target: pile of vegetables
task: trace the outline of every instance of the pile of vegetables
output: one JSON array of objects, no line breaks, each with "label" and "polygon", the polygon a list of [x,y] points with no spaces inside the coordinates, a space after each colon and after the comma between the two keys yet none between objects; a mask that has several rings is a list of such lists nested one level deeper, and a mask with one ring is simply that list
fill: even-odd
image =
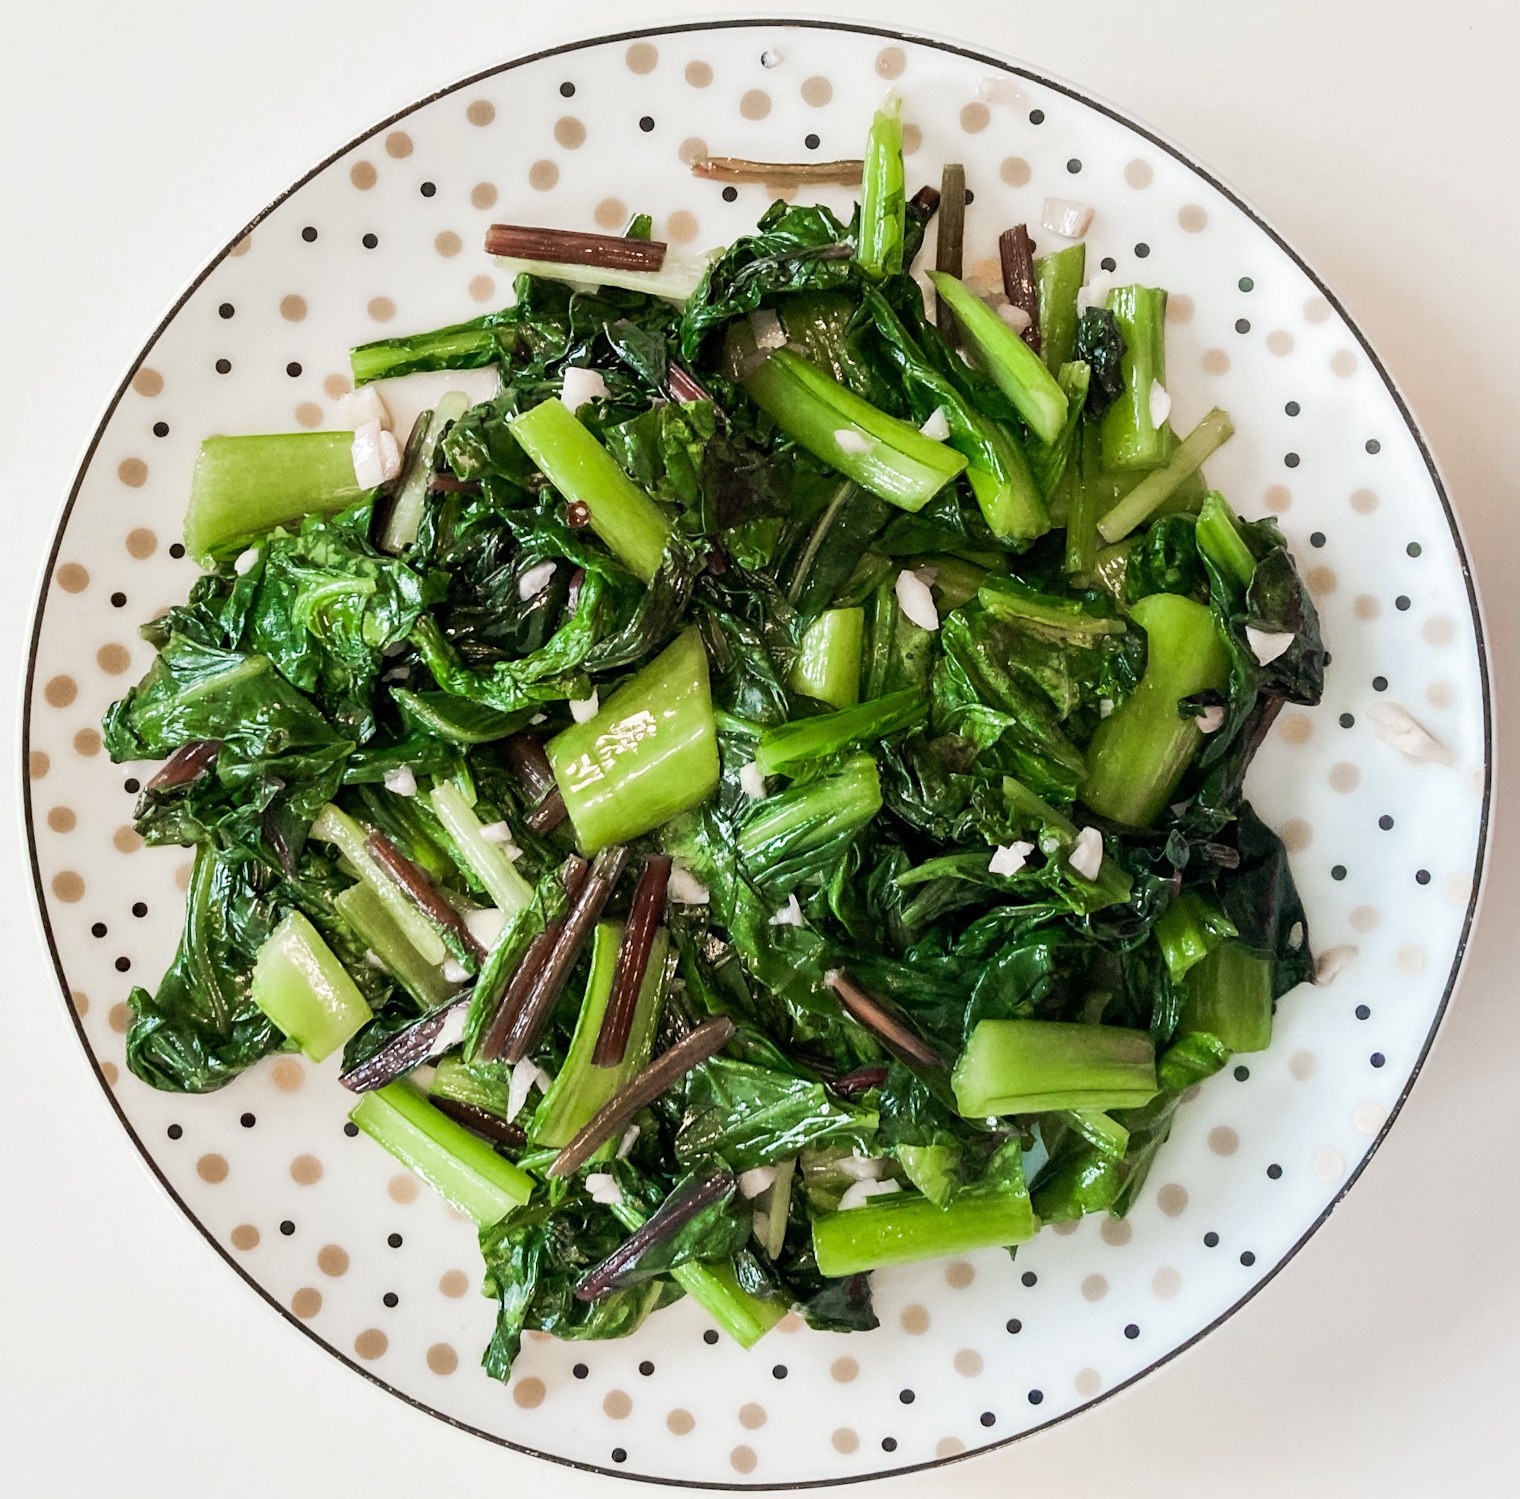
[{"label": "pile of vegetables", "polygon": [[[282,1049],[341,1058],[356,1124],[476,1222],[499,1321],[484,1364],[505,1379],[528,1328],[576,1339],[620,1336],[684,1293],[746,1347],[795,1306],[815,1328],[874,1327],[868,1271],[887,1264],[1026,1242],[1042,1224],[1129,1210],[1190,1086],[1270,1039],[1274,1000],[1312,973],[1305,920],[1281,844],[1241,796],[1247,766],[1282,703],[1317,701],[1325,662],[1314,609],[1274,523],[1243,521],[1202,479],[1201,464],[1232,430],[1222,411],[1180,436],[1167,423],[1164,290],[1090,282],[1080,241],[1040,255],[1023,224],[1003,235],[1001,297],[960,278],[964,172],[907,198],[897,112],[875,118],[853,219],[778,200],[749,234],[709,260],[679,261],[637,219],[622,238],[497,226],[487,247],[524,262],[512,305],[475,322],[353,349],[352,431],[208,439],[197,468],[184,535],[205,571],[182,604],[143,627],[157,660],[105,719],[115,760],[163,760],[135,810],[145,840],[195,849],[182,942],[157,991],[131,993],[130,1068],[156,1088],[203,1093]],[[388,428],[408,375],[499,368],[490,399],[443,394],[405,435]],[[939,212],[931,311],[911,269]],[[704,175],[767,173],[723,158]]]}]

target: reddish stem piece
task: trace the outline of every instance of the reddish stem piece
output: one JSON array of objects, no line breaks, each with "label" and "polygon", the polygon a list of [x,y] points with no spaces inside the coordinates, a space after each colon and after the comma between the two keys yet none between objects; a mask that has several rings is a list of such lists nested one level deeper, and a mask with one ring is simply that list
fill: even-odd
[{"label": "reddish stem piece", "polygon": [[668,247],[665,242],[531,226],[494,224],[487,231],[484,248],[491,255],[597,268],[630,271],[659,271],[663,265]]},{"label": "reddish stem piece", "polygon": [[882,1002],[862,989],[843,973],[833,972],[826,978],[848,1014],[904,1061],[935,1070],[945,1070],[946,1062],[905,1020]]},{"label": "reddish stem piece", "polygon": [[146,784],[146,791],[156,791],[172,789],[197,779],[213,765],[221,747],[219,740],[196,740],[183,745],[172,754]]},{"label": "reddish stem piece", "polygon": [[1037,286],[1033,262],[1035,246],[1024,223],[1003,232],[999,239],[999,253],[1004,291],[1010,303],[1025,312],[1030,321],[1019,335],[1035,353],[1042,351]]},{"label": "reddish stem piece", "polygon": [[640,992],[644,983],[655,936],[665,916],[666,894],[672,863],[670,856],[653,855],[646,859],[633,897],[614,975],[613,985],[592,1057],[594,1066],[615,1067],[624,1061]]},{"label": "reddish stem piece", "polygon": [[397,884],[409,895],[413,902],[435,925],[451,934],[479,961],[486,957],[486,948],[470,931],[459,912],[445,900],[425,871],[397,848],[384,833],[377,830],[371,832],[366,839],[366,848]]}]

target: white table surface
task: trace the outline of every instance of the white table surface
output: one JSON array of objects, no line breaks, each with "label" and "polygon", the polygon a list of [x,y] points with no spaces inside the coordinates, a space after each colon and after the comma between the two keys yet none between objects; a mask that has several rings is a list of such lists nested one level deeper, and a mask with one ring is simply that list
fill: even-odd
[{"label": "white table surface", "polygon": [[[717,5],[367,0],[363,3],[56,0],[7,8],[0,59],[0,441],[5,536],[0,551],[0,636],[10,688],[0,694],[0,777],[15,809],[20,660],[41,561],[77,457],[122,369],[181,286],[235,228],[331,147],[412,98],[499,59],[571,38],[711,12]],[[1511,700],[1520,588],[1506,552],[1520,537],[1514,439],[1520,372],[1515,256],[1520,244],[1520,95],[1512,84],[1520,11],[1507,0],[1047,0],[1040,6],[1001,0],[832,0],[837,14],[987,43],[1107,97],[1197,153],[1267,213],[1336,289],[1406,391],[1445,472],[1484,586],[1499,703]],[[1350,1198],[1266,1292],[1179,1361],[1091,1413],[995,1455],[890,1483],[892,1495],[1080,1496],[1497,1495],[1520,1492],[1508,1444],[1519,1394],[1520,1006],[1506,963],[1520,855],[1500,829],[1482,925],[1441,1038],[1401,1120]],[[619,1491],[613,1482],[538,1463],[448,1429],[359,1380],[272,1314],[227,1272],[149,1179],[88,1072],[46,963],[29,896],[19,832],[0,839],[0,1058],[0,1492],[23,1499],[85,1495],[502,1493],[530,1484],[536,1499]],[[813,13],[778,0],[755,13]]]}]

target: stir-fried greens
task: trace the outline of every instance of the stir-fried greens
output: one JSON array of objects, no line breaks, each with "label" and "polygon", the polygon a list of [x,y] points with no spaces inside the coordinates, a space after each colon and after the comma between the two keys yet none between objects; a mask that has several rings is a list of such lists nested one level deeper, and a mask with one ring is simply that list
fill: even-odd
[{"label": "stir-fried greens", "polygon": [[[342,1058],[356,1123],[476,1222],[499,1319],[484,1365],[506,1378],[526,1329],[577,1339],[620,1336],[684,1292],[746,1346],[795,1306],[817,1328],[874,1327],[868,1271],[885,1264],[1026,1242],[1042,1224],[1130,1208],[1189,1086],[1270,1039],[1273,1002],[1312,972],[1304,915],[1280,843],[1241,796],[1247,766],[1282,703],[1318,700],[1324,661],[1315,611],[1273,521],[1244,522],[1201,478],[1201,463],[1232,431],[1222,411],[1180,436],[1167,423],[1164,290],[1088,288],[1080,242],[1040,255],[1022,224],[1003,236],[1003,305],[958,277],[964,172],[946,169],[953,209],[928,290],[911,274],[940,193],[906,194],[897,115],[885,110],[872,128],[853,220],[784,200],[713,260],[678,263],[637,219],[623,239],[497,226],[488,244],[530,260],[509,307],[471,323],[355,348],[354,432],[210,439],[200,457],[185,538],[206,569],[185,602],[143,627],[158,659],[105,720],[115,760],[165,759],[136,808],[145,840],[195,848],[182,945],[156,993],[133,991],[128,1062],[156,1088],[206,1092],[283,1047]],[[388,432],[385,393],[412,371],[500,369],[493,397],[443,396],[408,435]]]}]

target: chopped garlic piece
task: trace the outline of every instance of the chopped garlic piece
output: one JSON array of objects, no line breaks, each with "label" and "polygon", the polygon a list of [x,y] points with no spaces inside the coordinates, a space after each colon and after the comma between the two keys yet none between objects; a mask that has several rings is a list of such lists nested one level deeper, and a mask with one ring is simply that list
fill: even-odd
[{"label": "chopped garlic piece", "polygon": [[596,716],[599,708],[599,699],[597,691],[593,690],[589,698],[581,700],[570,700],[569,706],[572,717],[576,723],[586,723]]},{"label": "chopped garlic piece", "polygon": [[739,1191],[747,1199],[752,1199],[758,1196],[772,1185],[777,1175],[777,1168],[772,1165],[763,1165],[752,1168],[741,1173],[738,1178]]},{"label": "chopped garlic piece", "polygon": [[1077,200],[1053,197],[1047,197],[1044,202],[1041,218],[1042,226],[1051,233],[1070,239],[1080,239],[1086,232],[1094,216],[1094,210],[1091,206]]},{"label": "chopped garlic piece", "polygon": [[503,820],[482,825],[481,834],[487,841],[500,846],[508,858],[515,861],[521,854],[521,850],[515,843],[513,833],[509,824]]},{"label": "chopped garlic piece", "polygon": [[409,798],[417,796],[418,786],[414,772],[409,765],[403,765],[390,771],[385,774],[383,783],[386,789],[394,794]]},{"label": "chopped garlic piece", "polygon": [[623,1194],[614,1176],[609,1173],[589,1173],[585,1179],[585,1186],[589,1197],[596,1203],[612,1206],[620,1205],[623,1201]]},{"label": "chopped garlic piece", "polygon": [[529,1058],[524,1057],[514,1065],[509,1083],[508,1106],[508,1119],[515,1118],[526,1103],[529,1095],[535,1085],[546,1091],[545,1075],[540,1067]]},{"label": "chopped garlic piece", "polygon": [[1321,987],[1330,984],[1338,975],[1359,953],[1359,949],[1354,945],[1340,945],[1324,951],[1318,955],[1315,965],[1314,982]]},{"label": "chopped garlic piece", "polygon": [[470,912],[464,916],[465,927],[488,953],[500,937],[507,924],[507,915],[496,907],[484,907]]},{"label": "chopped garlic piece", "polygon": [[902,1186],[895,1180],[863,1180],[854,1182],[842,1195],[839,1204],[839,1210],[844,1211],[861,1207],[872,1197],[900,1192]]},{"label": "chopped garlic piece", "polygon": [[561,399],[564,405],[574,412],[594,400],[605,399],[609,394],[605,379],[598,371],[581,367],[566,367],[563,373]]},{"label": "chopped garlic piece", "polygon": [[898,574],[895,586],[896,597],[903,614],[912,623],[926,630],[935,631],[939,629],[940,620],[930,587],[921,577],[911,571],[904,570]]},{"label": "chopped garlic piece", "polygon": [[1031,319],[1028,313],[1022,308],[1010,302],[999,304],[996,310],[1001,318],[1006,323],[1016,332],[1022,334],[1030,325]]},{"label": "chopped garlic piece", "polygon": [[1378,701],[1366,709],[1376,737],[1399,751],[1413,761],[1431,761],[1444,764],[1453,764],[1453,754],[1401,706],[1394,702]]},{"label": "chopped garlic piece", "polygon": [[1081,829],[1071,847],[1068,857],[1068,863],[1071,869],[1082,878],[1091,881],[1097,878],[1102,865],[1104,848],[1101,834],[1097,829],[1089,826]]},{"label": "chopped garlic piece", "polygon": [[787,904],[776,910],[769,919],[770,926],[787,926],[800,927],[804,925],[804,917],[797,897],[795,893],[788,896]]},{"label": "chopped garlic piece", "polygon": [[989,863],[989,873],[1005,877],[1015,875],[1023,869],[1034,849],[1033,843],[1024,841],[1016,841],[1008,845],[997,845]]},{"label": "chopped garlic piece", "polygon": [[948,440],[951,431],[944,407],[936,407],[919,429],[920,433],[932,440],[942,442]]},{"label": "chopped garlic piece", "polygon": [[1245,631],[1248,644],[1256,660],[1262,665],[1267,665],[1279,658],[1292,646],[1296,637],[1292,632],[1273,632],[1263,631],[1248,625]]},{"label": "chopped garlic piece", "polygon": [[338,417],[340,424],[355,431],[371,423],[384,430],[392,430],[393,426],[390,414],[377,389],[372,385],[366,385],[342,395],[338,403]]},{"label": "chopped garlic piece", "polygon": [[640,1126],[631,1123],[625,1131],[616,1152],[616,1159],[623,1160],[628,1157],[641,1132]]},{"label": "chopped garlic piece", "polygon": [[384,461],[380,452],[381,429],[377,423],[369,422],[355,430],[351,443],[351,454],[356,484],[363,489],[374,488],[385,482]]},{"label": "chopped garlic piece", "polygon": [[256,546],[245,550],[235,559],[233,566],[234,571],[238,576],[243,576],[250,572],[259,561],[260,551]]},{"label": "chopped garlic piece", "polygon": [[762,799],[765,795],[765,778],[757,764],[750,762],[741,768],[739,774],[740,787],[746,796],[754,800]]},{"label": "chopped garlic piece", "polygon": [[545,561],[530,568],[521,575],[518,586],[519,598],[524,601],[534,598],[543,592],[553,578],[557,568],[556,561]]},{"label": "chopped garlic piece", "polygon": [[449,958],[445,962],[442,970],[445,981],[454,984],[464,984],[470,976],[468,971],[463,965],[453,958]]},{"label": "chopped garlic piece", "polygon": [[856,1149],[852,1149],[851,1155],[843,1158],[838,1162],[838,1169],[844,1174],[856,1180],[876,1180],[883,1176],[886,1162],[881,1158],[865,1156]]},{"label": "chopped garlic piece", "polygon": [[1094,307],[1106,307],[1108,297],[1113,285],[1112,274],[1100,268],[1078,291],[1077,304],[1079,315]]},{"label": "chopped garlic piece", "polygon": [[681,904],[694,905],[704,905],[709,902],[710,892],[695,876],[691,870],[678,862],[673,862],[667,886],[667,892],[671,900]]},{"label": "chopped garlic piece", "polygon": [[1200,731],[1205,734],[1211,734],[1217,732],[1223,725],[1226,716],[1225,707],[1218,705],[1210,705],[1197,715],[1195,722]]},{"label": "chopped garlic piece", "polygon": [[1149,412],[1152,425],[1159,429],[1167,420],[1172,408],[1172,400],[1165,388],[1159,381],[1153,379],[1149,393]]}]

